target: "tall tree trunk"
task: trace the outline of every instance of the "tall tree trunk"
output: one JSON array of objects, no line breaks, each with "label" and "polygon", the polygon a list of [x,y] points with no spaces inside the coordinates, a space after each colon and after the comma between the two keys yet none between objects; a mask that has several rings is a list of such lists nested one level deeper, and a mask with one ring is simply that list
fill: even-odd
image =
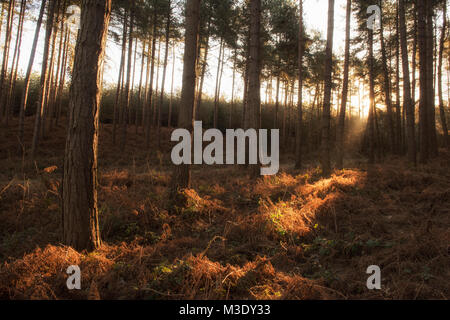
[{"label": "tall tree trunk", "polygon": [[248,34],[246,46],[246,50],[245,57],[246,55],[245,64],[244,77],[243,75],[244,81],[243,104],[242,113],[242,127],[245,127],[245,121],[248,103],[249,85],[249,65],[250,45],[250,32],[248,32]]},{"label": "tall tree trunk", "polygon": [[161,38],[159,38],[158,41],[158,52],[156,64],[157,70],[156,75],[155,92],[155,96],[152,113],[153,113],[153,119],[152,123],[155,128],[157,124],[157,117],[159,105],[159,96],[160,70],[160,66],[161,46]]},{"label": "tall tree trunk", "polygon": [[111,12],[111,0],[83,0],[81,11],[81,28],[79,32],[76,49],[72,83],[70,93],[70,116],[65,154],[63,186],[63,240],[65,244],[79,251],[86,250],[94,250],[101,246],[101,240],[99,228],[97,200],[97,167],[99,116],[99,110],[101,91],[101,78],[108,28]]},{"label": "tall tree trunk", "polygon": [[443,57],[445,48],[445,44],[447,32],[447,1],[445,0],[443,2],[443,23],[441,31],[440,46],[439,52],[438,81],[439,106],[441,123],[442,125],[445,142],[445,146],[450,150],[450,142],[448,134],[447,118],[445,110],[443,95],[443,71],[442,73],[443,65]]},{"label": "tall tree trunk", "polygon": [[19,118],[19,141],[21,152],[24,152],[24,142],[23,144],[24,126],[25,114],[27,106],[27,102],[32,70],[36,54],[37,46],[39,38],[40,29],[42,24],[45,7],[47,0],[42,0],[41,5],[39,16],[37,21],[33,43],[31,51],[26,75],[24,81],[22,92],[20,109]]},{"label": "tall tree trunk", "polygon": [[405,12],[405,0],[399,0],[399,14],[400,34],[400,38],[402,53],[403,72],[404,90],[403,96],[404,100],[404,108],[406,112],[407,132],[408,159],[415,165],[416,163],[416,154],[415,131],[415,116],[412,98],[411,97],[411,89],[409,67],[408,51],[407,38],[406,23]]},{"label": "tall tree trunk", "polygon": [[6,112],[6,105],[5,101],[8,88],[5,85],[6,78],[8,73],[9,58],[10,52],[10,47],[12,35],[13,24],[15,4],[15,0],[10,0],[8,8],[8,12],[6,22],[5,38],[4,43],[2,64],[0,78],[0,118],[4,116]]},{"label": "tall tree trunk", "polygon": [[[392,152],[397,152],[396,147],[396,134],[394,130],[394,120],[392,103],[391,88],[391,76],[388,67],[387,60],[387,56],[385,43],[384,36],[384,22],[381,17],[380,32],[380,40],[381,44],[382,60],[384,80],[384,87],[383,92],[384,90],[387,111],[388,129],[388,133],[390,141],[390,147]],[[381,9],[382,2],[380,0],[379,4]]]},{"label": "tall tree trunk", "polygon": [[45,136],[45,130],[47,119],[51,114],[52,110],[52,103],[51,99],[54,86],[54,67],[55,63],[56,43],[57,36],[58,30],[58,26],[57,22],[61,4],[61,0],[57,0],[57,5],[55,11],[55,20],[52,40],[51,51],[49,66],[47,87],[45,91],[44,113],[43,114],[41,128],[41,137],[44,138]]},{"label": "tall tree trunk", "polygon": [[203,93],[204,82],[207,68],[208,64],[209,44],[210,38],[210,33],[211,17],[208,22],[207,32],[205,38],[206,36],[206,41],[204,54],[201,73],[200,85],[197,98],[195,110],[197,120],[201,120],[201,105]]},{"label": "tall tree trunk", "polygon": [[331,172],[331,161],[330,157],[331,139],[331,102],[332,80],[333,49],[334,23],[335,0],[328,0],[328,22],[327,39],[325,63],[324,82],[324,99],[323,104],[322,127],[321,157],[322,169],[322,175],[328,176]]},{"label": "tall tree trunk", "polygon": [[145,119],[146,117],[145,125],[146,147],[149,148],[150,146],[151,121],[151,110],[153,99],[153,86],[154,80],[155,58],[156,42],[157,36],[156,32],[157,30],[156,19],[157,15],[155,10],[153,22],[154,20],[152,35],[151,63],[150,79],[150,83],[149,88],[147,95],[148,95],[146,106],[146,112]]},{"label": "tall tree trunk", "polygon": [[[193,128],[193,122],[195,118],[194,110],[195,102],[195,94],[197,59],[199,27],[200,25],[200,0],[187,0],[186,8],[185,35],[185,44],[182,87],[181,98],[178,119],[178,127],[186,129],[192,132]],[[172,198],[179,199],[179,194],[184,189],[190,188],[191,182],[191,170],[189,164],[182,164],[182,165],[174,167],[172,175],[171,190]]]},{"label": "tall tree trunk", "polygon": [[395,130],[395,141],[394,152],[400,154],[402,153],[403,146],[402,145],[402,122],[400,98],[400,35],[399,28],[398,7],[398,3],[397,3],[396,26],[395,48],[396,66],[396,102],[395,109],[396,107],[395,123],[396,121]]},{"label": "tall tree trunk", "polygon": [[[260,52],[261,48],[261,41],[260,37],[261,33],[261,0],[250,0],[250,39],[249,62],[249,84],[248,105],[248,109],[246,113],[245,129],[252,129],[259,130],[259,115],[261,103],[261,96],[260,98],[261,90],[261,82],[260,78],[261,68]],[[250,165],[250,174],[254,179],[260,175],[259,165]]]},{"label": "tall tree trunk", "polygon": [[168,10],[166,26],[165,43],[165,52],[163,70],[162,83],[161,87],[160,100],[160,105],[158,113],[158,148],[162,147],[161,146],[161,127],[162,121],[161,116],[161,112],[164,105],[165,84],[166,78],[168,60],[169,52],[169,48],[171,21],[171,1],[169,0],[168,5],[169,6]]},{"label": "tall tree trunk", "polygon": [[135,132],[136,136],[138,134],[139,122],[139,113],[141,112],[142,108],[143,99],[142,98],[142,92],[143,78],[145,63],[146,43],[146,41],[143,41],[142,48],[141,66],[138,93],[137,95],[138,97],[135,110]]},{"label": "tall tree trunk", "polygon": [[412,102],[414,114],[415,114],[416,106],[416,95],[417,81],[416,77],[417,65],[417,45],[418,47],[417,30],[418,26],[417,25],[417,1],[415,1],[414,6],[414,12],[413,10],[414,18],[413,42],[412,63]]},{"label": "tall tree trunk", "polygon": [[276,129],[279,127],[279,122],[278,118],[279,110],[280,89],[280,75],[277,75],[276,86],[276,90],[275,105],[275,109],[274,124],[273,128]]},{"label": "tall tree trunk", "polygon": [[[342,93],[341,109],[340,111],[338,128],[337,143],[337,169],[343,169],[344,147],[345,126],[346,112],[347,101],[348,97],[349,75],[350,51],[350,39],[351,17],[351,0],[347,0],[346,25],[345,55],[344,68],[344,75]],[[389,101],[390,99],[390,93],[389,95]]]},{"label": "tall tree trunk", "polygon": [[147,105],[148,93],[147,95],[149,84],[149,80],[151,61],[152,40],[150,37],[148,44],[147,52],[146,71],[145,83],[144,87],[143,98],[143,102],[141,108],[142,115],[141,120],[141,126],[144,130],[144,136],[145,134],[145,129],[146,117]]},{"label": "tall tree trunk", "polygon": [[229,119],[229,128],[232,128],[232,122],[234,113],[235,103],[235,88],[236,78],[237,58],[237,51],[235,48],[233,63],[233,67],[232,84],[232,88],[231,101]]},{"label": "tall tree trunk", "polygon": [[135,41],[134,50],[133,63],[131,80],[130,95],[130,105],[128,114],[129,118],[129,124],[136,124],[131,122],[135,121],[135,117],[133,117],[133,108],[137,114],[137,108],[135,105],[134,93],[135,89],[135,79],[136,65],[137,55],[138,39],[136,36]]},{"label": "tall tree trunk", "polygon": [[[172,121],[173,101],[174,81],[175,76],[176,48],[175,42],[174,41],[172,56],[172,69],[171,84],[170,99],[169,103],[168,122],[168,128],[172,128]],[[197,98],[200,99],[200,96]]]},{"label": "tall tree trunk", "polygon": [[127,24],[128,16],[126,11],[123,19],[122,46],[120,66],[116,91],[114,107],[113,116],[113,133],[112,131],[113,139],[114,146],[116,143],[117,129],[117,125],[121,123],[120,120],[121,108],[120,104],[122,87],[123,87],[126,54],[127,34],[128,34],[127,29]]},{"label": "tall tree trunk", "polygon": [[368,123],[368,128],[369,150],[369,163],[374,165],[375,161],[375,116],[376,118],[375,109],[375,68],[373,42],[373,30],[369,28],[368,32],[369,36],[369,67],[370,97],[370,101]]},{"label": "tall tree trunk", "polygon": [[25,15],[26,5],[26,0],[22,0],[21,3],[19,17],[18,28],[16,38],[15,46],[11,71],[9,83],[8,88],[7,100],[6,105],[6,118],[5,116],[6,126],[8,123],[12,107],[12,103],[13,103],[16,84],[18,71],[19,63],[21,52],[21,48],[23,32],[23,28]]},{"label": "tall tree trunk", "polygon": [[48,72],[47,74],[49,52],[50,50],[50,44],[52,36],[53,28],[54,15],[56,6],[56,1],[50,1],[48,9],[46,31],[44,50],[42,63],[40,84],[40,88],[38,102],[36,112],[34,129],[31,152],[31,158],[33,161],[38,147],[41,130],[41,125],[44,109],[45,100],[46,96],[46,91],[48,79]]},{"label": "tall tree trunk", "polygon": [[[59,92],[60,77],[62,77],[62,73],[61,70],[63,67],[64,51],[65,45],[63,41],[65,37],[64,25],[65,23],[65,15],[62,13],[60,21],[60,38],[58,54],[57,66],[55,82],[53,93],[51,101],[52,107],[52,112],[49,125],[49,131],[52,130],[55,123],[56,115],[58,111],[57,99]],[[64,13],[66,9],[67,4],[67,0],[64,0],[63,6],[61,11]]]},{"label": "tall tree trunk", "polygon": [[127,75],[125,89],[123,99],[124,104],[122,109],[123,113],[122,134],[122,138],[120,148],[123,152],[126,147],[128,126],[129,118],[130,99],[131,95],[130,93],[131,87],[132,61],[133,59],[132,55],[133,49],[133,38],[134,16],[134,0],[131,0],[130,18],[130,22],[128,38],[129,43],[128,44],[128,54]]},{"label": "tall tree trunk", "polygon": [[427,34],[426,38],[427,42],[427,68],[428,78],[427,76],[428,83],[427,88],[428,92],[427,99],[429,116],[428,114],[429,145],[429,149],[431,157],[436,157],[438,153],[437,134],[436,125],[435,91],[434,80],[435,79],[434,66],[434,38],[435,38],[433,25],[433,21],[434,9],[432,1],[427,1]]},{"label": "tall tree trunk", "polygon": [[69,53],[69,47],[71,31],[68,27],[66,27],[64,44],[65,42],[61,72],[58,96],[57,101],[57,112],[55,120],[55,126],[58,126],[62,111],[62,97],[64,89],[66,76],[66,72],[68,67],[67,65]]},{"label": "tall tree trunk", "polygon": [[0,33],[1,35],[3,24],[4,15],[5,7],[5,2],[2,2],[1,5],[0,11],[1,9],[0,18]]},{"label": "tall tree trunk", "polygon": [[219,54],[217,67],[216,82],[215,90],[214,103],[214,114],[213,127],[217,129],[218,123],[218,102],[220,91],[219,87],[220,79],[220,73],[223,57],[224,38],[221,38],[220,43],[219,50]]},{"label": "tall tree trunk", "polygon": [[420,117],[419,121],[420,133],[420,150],[419,159],[420,163],[427,163],[429,156],[429,128],[428,93],[427,86],[428,88],[427,57],[427,18],[426,13],[428,0],[417,0],[418,4],[417,8],[418,18],[418,35],[420,63],[420,102],[419,111]]}]

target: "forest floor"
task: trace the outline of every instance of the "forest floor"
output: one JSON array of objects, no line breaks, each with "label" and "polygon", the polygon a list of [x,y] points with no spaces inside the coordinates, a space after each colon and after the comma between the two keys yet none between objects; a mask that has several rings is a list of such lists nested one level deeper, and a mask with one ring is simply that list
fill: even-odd
[{"label": "forest floor", "polygon": [[[130,127],[127,150],[120,150],[111,143],[111,126],[103,126],[100,137],[99,172],[99,209],[103,247],[92,253],[80,253],[60,244],[61,234],[60,186],[65,139],[64,129],[54,128],[43,143],[35,165],[31,165],[17,155],[17,138],[14,131],[0,128],[0,299],[450,299],[450,154],[443,150],[440,157],[425,166],[413,167],[400,158],[388,158],[380,165],[369,166],[359,159],[348,163],[348,169],[334,172],[330,178],[323,179],[312,161],[309,169],[295,171],[289,161],[283,162],[283,170],[276,176],[251,180],[240,167],[193,167],[193,189],[186,191],[188,206],[171,209],[167,195],[171,166],[168,158],[170,145],[163,143],[164,154],[143,148],[142,133],[137,137]],[[79,265],[82,273],[82,290],[69,291],[66,286],[66,270],[71,265]],[[366,269],[371,265],[379,265],[382,271],[382,290],[368,290]],[[31,141],[32,123],[27,123],[26,139]],[[163,141],[169,141],[169,131],[164,131]]]}]

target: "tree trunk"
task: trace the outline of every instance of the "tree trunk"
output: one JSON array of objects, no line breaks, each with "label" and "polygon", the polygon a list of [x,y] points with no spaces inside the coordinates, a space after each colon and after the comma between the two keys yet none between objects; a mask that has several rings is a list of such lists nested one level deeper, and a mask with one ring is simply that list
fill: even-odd
[{"label": "tree trunk", "polygon": [[53,106],[51,100],[52,94],[54,87],[54,70],[55,60],[56,46],[56,42],[58,31],[58,26],[57,22],[61,4],[61,0],[57,0],[57,5],[55,11],[55,19],[52,42],[52,48],[49,65],[48,78],[47,86],[44,105],[44,111],[42,120],[41,131],[41,137],[45,138],[45,131],[47,119],[49,116],[51,122],[51,115]]},{"label": "tree trunk", "polygon": [[169,0],[168,4],[169,8],[168,10],[167,19],[165,39],[165,52],[163,68],[163,73],[161,89],[160,98],[160,105],[158,113],[158,147],[160,150],[161,146],[161,123],[162,121],[161,116],[161,112],[164,105],[164,101],[165,85],[167,69],[168,60],[169,52],[170,30],[171,26],[171,1]]},{"label": "tree trunk", "polygon": [[152,113],[153,113],[153,119],[152,123],[154,127],[156,126],[157,122],[157,116],[159,105],[159,84],[160,66],[161,46],[161,38],[159,38],[158,41],[158,52],[156,64],[157,68],[156,78],[155,89],[155,96]]},{"label": "tree trunk", "polygon": [[438,146],[437,141],[436,120],[435,95],[435,90],[434,81],[435,77],[434,66],[434,39],[435,37],[433,29],[433,18],[434,12],[433,5],[432,1],[427,1],[427,25],[426,23],[427,30],[427,34],[426,38],[427,44],[427,70],[428,78],[427,76],[428,83],[427,87],[428,93],[427,97],[428,109],[429,148],[430,154],[433,158],[434,157],[438,156]]},{"label": "tree trunk", "polygon": [[279,111],[279,107],[280,89],[280,75],[277,75],[276,86],[276,90],[275,105],[275,109],[274,124],[273,128],[275,129],[279,128],[278,117]]},{"label": "tree trunk", "polygon": [[8,72],[9,58],[10,47],[12,35],[13,23],[15,4],[15,0],[10,0],[8,8],[8,13],[6,23],[5,37],[3,51],[3,55],[1,71],[0,78],[0,118],[4,116],[6,112],[6,100],[5,102],[7,92],[7,88],[5,87],[5,83],[7,76]]},{"label": "tree trunk", "polygon": [[415,115],[412,98],[411,97],[411,89],[409,67],[408,53],[407,38],[406,23],[405,12],[405,0],[399,0],[399,13],[400,35],[400,39],[402,52],[402,56],[404,84],[404,91],[403,95],[404,101],[404,108],[406,112],[407,139],[408,153],[408,157],[409,161],[416,165],[416,154],[415,131]]},{"label": "tree trunk", "polygon": [[295,147],[296,159],[296,163],[295,165],[296,169],[301,169],[303,164],[303,150],[302,150],[304,142],[303,141],[303,84],[304,80],[303,76],[304,68],[304,51],[305,45],[303,13],[303,0],[299,0],[299,40],[298,52],[299,52],[298,62],[299,68],[298,79],[299,83],[298,94],[298,117],[296,127],[296,142]]},{"label": "tree trunk", "polygon": [[134,90],[135,92],[135,79],[136,65],[137,55],[138,39],[136,36],[135,41],[134,48],[132,74],[131,78],[130,97],[130,103],[128,115],[129,119],[129,125],[134,124],[135,117],[133,117],[133,108],[137,114],[137,107],[135,107]]},{"label": "tree trunk", "polygon": [[338,128],[337,143],[337,169],[341,170],[343,169],[344,147],[345,126],[346,112],[347,101],[348,97],[349,75],[350,51],[350,39],[351,17],[351,0],[347,0],[346,25],[345,55],[344,68],[344,75],[342,93],[341,109],[340,111]]},{"label": "tree trunk", "polygon": [[91,251],[101,247],[101,241],[99,227],[97,201],[97,166],[99,115],[99,111],[101,91],[101,75],[106,45],[107,33],[111,12],[111,0],[83,0],[81,11],[81,24],[75,52],[75,58],[69,104],[70,116],[66,146],[64,167],[63,190],[63,240],[65,244],[79,251],[87,250]]},{"label": "tree trunk", "polygon": [[[58,54],[57,67],[55,82],[52,98],[52,112],[49,127],[49,131],[54,127],[58,107],[57,103],[57,99],[59,91],[60,77],[62,77],[62,73],[61,70],[63,67],[64,52],[65,44],[63,41],[65,37],[64,27],[65,21],[65,16],[66,15],[62,14],[60,24],[60,38]],[[64,14],[67,4],[67,0],[64,0],[62,11]]]},{"label": "tree trunk", "polygon": [[242,119],[242,127],[245,127],[245,121],[248,103],[249,85],[249,55],[250,49],[249,51],[250,43],[250,31],[249,33],[246,45],[247,49],[246,50],[245,68],[244,73],[244,87],[243,98]]},{"label": "tree trunk", "polygon": [[121,123],[120,117],[122,106],[119,105],[121,98],[122,89],[124,80],[124,75],[126,54],[127,34],[128,34],[127,29],[127,24],[128,16],[126,11],[125,13],[123,22],[122,43],[121,59],[120,63],[118,79],[116,91],[114,107],[113,116],[113,144],[116,144],[117,129],[117,125]]},{"label": "tree trunk", "polygon": [[143,101],[141,109],[142,114],[141,121],[141,125],[143,129],[145,136],[145,129],[146,117],[147,105],[148,93],[147,95],[149,84],[149,80],[151,61],[152,40],[150,37],[148,44],[147,52],[146,71],[145,83],[144,88],[143,97]]},{"label": "tree trunk", "polygon": [[374,38],[372,29],[368,29],[369,39],[369,67],[370,97],[370,101],[368,123],[368,128],[369,150],[369,164],[374,164],[375,162],[375,115],[376,117],[375,110],[375,70],[374,61],[373,38]]},{"label": "tree trunk", "polygon": [[443,57],[445,48],[445,44],[447,31],[447,2],[448,1],[444,0],[443,5],[443,23],[441,33],[440,44],[438,68],[438,85],[439,103],[440,117],[443,130],[445,146],[450,150],[450,142],[448,134],[447,118],[445,110],[443,95],[443,71],[442,73],[443,65]]},{"label": "tree trunk", "polygon": [[133,38],[134,16],[134,0],[131,1],[130,22],[128,38],[128,52],[127,75],[125,89],[122,101],[124,103],[122,111],[123,113],[122,134],[122,138],[120,148],[123,152],[126,147],[129,116],[130,100],[131,80],[132,68],[132,64],[133,56],[132,58],[133,46]]},{"label": "tree trunk", "polygon": [[[175,42],[173,46],[172,59],[172,67],[171,86],[170,99],[169,104],[168,123],[168,128],[172,128],[172,119],[173,99],[174,83],[175,73],[176,51],[176,47]],[[197,98],[200,99],[200,96]]]},{"label": "tree trunk", "polygon": [[40,88],[38,102],[36,112],[34,129],[31,152],[31,160],[34,160],[35,155],[37,150],[41,131],[41,121],[43,117],[44,108],[48,78],[47,70],[48,64],[48,59],[50,48],[50,42],[52,37],[54,16],[56,5],[56,1],[50,1],[48,9],[46,31],[44,51],[42,63],[40,84]]},{"label": "tree trunk", "polygon": [[24,152],[24,146],[23,142],[24,128],[25,113],[27,106],[27,102],[32,70],[35,58],[41,25],[42,25],[43,17],[45,9],[46,1],[48,0],[42,0],[41,5],[40,11],[37,23],[36,25],[34,38],[26,74],[23,85],[21,101],[19,117],[19,141],[21,152]]},{"label": "tree trunk", "polygon": [[59,120],[61,118],[62,108],[62,97],[64,89],[65,82],[66,76],[67,64],[69,53],[69,45],[71,32],[69,28],[66,28],[65,37],[64,44],[65,42],[64,50],[62,66],[60,80],[57,105],[57,112],[55,120],[55,126],[58,126]]},{"label": "tree trunk", "polygon": [[25,15],[26,5],[26,0],[22,0],[21,3],[19,17],[18,28],[17,32],[14,52],[12,66],[10,74],[10,78],[8,88],[7,100],[6,105],[6,118],[5,116],[6,125],[8,125],[9,118],[12,111],[12,103],[13,103],[16,84],[18,71],[19,63],[21,52],[21,48],[23,32],[23,28]]},{"label": "tree trunk", "polygon": [[[261,0],[250,0],[250,14],[251,18],[250,25],[250,39],[249,62],[249,83],[248,104],[248,108],[245,119],[245,129],[252,129],[259,130],[259,115],[261,103],[260,79],[261,67],[260,53],[261,47],[261,41],[260,37],[261,33]],[[260,175],[260,165],[250,165],[250,174],[254,179]]]},{"label": "tree trunk", "polygon": [[204,81],[208,64],[207,61],[208,61],[209,47],[210,30],[211,18],[208,22],[208,25],[206,37],[206,42],[204,55],[203,60],[201,75],[199,91],[198,90],[198,95],[196,103],[196,116],[197,120],[201,120],[201,106],[203,91]]},{"label": "tree trunk", "polygon": [[[396,146],[396,137],[394,129],[394,120],[392,103],[391,88],[391,76],[388,69],[386,48],[384,38],[384,22],[381,17],[380,32],[380,40],[381,44],[382,60],[384,80],[384,90],[386,104],[388,125],[388,133],[390,141],[390,150],[395,152],[399,150],[395,150]],[[381,9],[382,1],[379,2]]]},{"label": "tree trunk", "polygon": [[412,102],[414,114],[415,114],[416,106],[416,95],[417,81],[416,77],[417,65],[417,47],[418,43],[417,34],[417,9],[416,11],[417,6],[417,2],[415,2],[415,6],[413,14],[414,14],[414,19],[413,42],[412,63]]},{"label": "tree trunk", "polygon": [[417,0],[418,26],[418,34],[420,66],[420,102],[419,111],[420,117],[419,121],[420,133],[420,150],[419,159],[420,163],[427,163],[429,156],[429,128],[428,130],[429,123],[428,119],[429,115],[428,108],[428,93],[427,89],[428,85],[427,60],[427,26],[426,9],[428,0]]},{"label": "tree trunk", "polygon": [[145,64],[145,63],[146,41],[144,41],[142,45],[142,50],[141,65],[140,76],[138,92],[138,97],[135,110],[135,132],[136,136],[138,134],[139,122],[139,113],[141,112],[142,108],[142,94],[143,76]]},{"label": "tree trunk", "polygon": [[[196,71],[197,63],[198,40],[200,20],[200,0],[187,0],[186,8],[185,35],[185,46],[183,72],[182,88],[180,105],[178,119],[178,127],[186,129],[192,132],[193,128],[193,122],[195,118],[194,110],[195,100]],[[190,188],[191,182],[191,170],[189,164],[182,164],[182,165],[174,167],[171,184],[171,190],[172,198],[179,199],[179,194],[183,189]]]},{"label": "tree trunk", "polygon": [[395,53],[396,57],[396,102],[395,109],[396,107],[395,123],[396,121],[395,130],[395,140],[394,153],[401,154],[403,149],[402,144],[402,134],[403,130],[402,130],[400,96],[400,34],[399,30],[398,7],[398,2],[397,4],[396,27],[396,32],[395,43],[396,49]]},{"label": "tree trunk", "polygon": [[216,82],[215,90],[214,105],[214,116],[213,127],[217,129],[218,123],[218,101],[220,93],[219,85],[220,83],[220,74],[221,66],[223,58],[223,53],[224,41],[222,37],[221,39],[219,49],[219,55],[217,67]]},{"label": "tree trunk", "polygon": [[156,31],[157,31],[156,27],[156,19],[157,15],[155,10],[154,17],[155,22],[153,26],[152,37],[151,61],[150,82],[147,101],[146,112],[145,119],[146,117],[145,125],[146,147],[149,148],[150,146],[151,120],[151,110],[153,99],[153,86],[154,78],[155,60],[156,40],[157,36]]},{"label": "tree trunk", "polygon": [[329,6],[328,11],[328,22],[327,39],[325,64],[324,83],[324,99],[323,104],[322,127],[322,136],[321,149],[322,175],[328,176],[331,172],[331,161],[330,157],[331,141],[331,102],[332,80],[333,49],[334,23],[334,12],[335,0],[329,0],[328,3]]},{"label": "tree trunk", "polygon": [[236,78],[237,58],[237,51],[235,48],[234,57],[233,68],[232,83],[232,87],[231,102],[229,118],[229,127],[231,130],[232,126],[232,123],[235,105],[235,86]]}]

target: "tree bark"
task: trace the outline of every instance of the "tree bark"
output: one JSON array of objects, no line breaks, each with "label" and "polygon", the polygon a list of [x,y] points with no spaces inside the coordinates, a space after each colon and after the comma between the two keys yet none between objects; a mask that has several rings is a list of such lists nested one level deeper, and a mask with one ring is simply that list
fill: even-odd
[{"label": "tree bark", "polygon": [[416,154],[415,131],[415,115],[412,98],[411,97],[411,89],[409,67],[406,24],[405,11],[405,0],[399,0],[399,14],[400,34],[400,38],[402,53],[403,72],[404,90],[403,96],[404,100],[404,108],[406,112],[407,132],[408,160],[416,166]]},{"label": "tree bark", "polygon": [[57,101],[57,112],[55,120],[55,126],[58,126],[60,118],[61,118],[62,110],[62,97],[66,80],[66,72],[68,67],[67,64],[69,53],[69,48],[70,38],[71,32],[69,28],[66,28],[65,37],[64,44],[65,42],[64,50],[62,66],[60,80],[58,96]]},{"label": "tree bark", "polygon": [[[390,147],[391,151],[396,152],[395,147],[396,149],[396,138],[394,128],[394,120],[392,103],[391,88],[392,87],[391,82],[391,76],[388,69],[387,60],[387,56],[385,43],[384,36],[384,22],[381,16],[380,33],[380,40],[381,44],[382,60],[384,80],[384,90],[387,113],[388,127],[388,133],[390,141]],[[382,1],[379,2],[381,9]]]},{"label": "tree bark", "polygon": [[56,1],[50,1],[48,9],[46,31],[44,51],[42,63],[41,73],[40,88],[38,102],[36,112],[34,129],[30,159],[33,161],[38,147],[41,130],[41,124],[43,116],[46,95],[46,91],[48,79],[48,75],[47,71],[48,67],[48,59],[50,48],[50,42],[52,37],[54,16],[56,5]]},{"label": "tree bark", "polygon": [[5,82],[7,77],[8,71],[9,60],[11,39],[12,37],[13,22],[15,5],[15,0],[10,0],[8,8],[8,12],[6,22],[5,38],[4,43],[2,64],[0,78],[0,118],[4,116],[6,112],[6,100],[5,102],[7,90],[5,86]]},{"label": "tree bark", "polygon": [[[173,97],[174,85],[175,71],[176,53],[176,47],[175,42],[173,46],[172,59],[172,67],[171,86],[170,99],[169,104],[168,123],[168,128],[172,128],[172,122],[173,102]],[[200,99],[200,96],[197,98]]]},{"label": "tree bark", "polygon": [[304,77],[303,79],[304,65],[304,49],[305,43],[304,32],[303,9],[303,0],[299,0],[299,39],[298,51],[299,51],[298,63],[299,67],[298,79],[299,83],[298,94],[298,116],[296,130],[296,142],[295,146],[296,158],[296,169],[301,169],[303,162],[303,154],[302,150],[303,146],[303,86]]},{"label": "tree bark", "polygon": [[111,0],[83,0],[81,10],[81,26],[75,51],[75,58],[69,105],[70,115],[65,155],[63,187],[63,240],[65,244],[79,251],[87,250],[91,251],[101,247],[97,202],[97,166],[99,115],[99,111],[101,92],[101,74],[103,67],[107,33],[111,12]]},{"label": "tree bark", "polygon": [[335,0],[328,0],[328,20],[326,54],[325,62],[324,85],[324,99],[323,104],[322,127],[321,157],[322,167],[322,174],[327,177],[331,172],[331,161],[330,157],[331,141],[331,102],[332,80],[333,49],[334,23],[334,12]]},{"label": "tree bark", "polygon": [[[181,98],[178,119],[178,127],[186,129],[192,132],[193,128],[193,122],[195,118],[194,110],[195,100],[195,88],[197,75],[196,72],[197,62],[198,40],[200,21],[200,0],[187,0],[186,9],[186,18],[184,62]],[[180,199],[179,194],[185,189],[190,188],[191,182],[191,169],[189,164],[182,164],[182,165],[174,167],[171,184],[171,193],[174,199]]]},{"label": "tree bark", "polygon": [[[261,59],[260,55],[261,47],[261,0],[250,0],[250,13],[251,17],[250,28],[250,39],[249,62],[249,83],[248,104],[248,108],[245,119],[245,129],[252,129],[259,130],[259,118],[261,102],[261,82],[260,78],[261,68]],[[260,175],[260,165],[250,165],[249,168],[251,177],[255,178]]]},{"label": "tree bark", "polygon": [[155,10],[154,17],[154,21],[152,34],[152,38],[151,61],[150,82],[149,89],[147,94],[148,96],[146,106],[146,112],[145,119],[146,117],[145,125],[146,147],[149,148],[150,146],[151,121],[151,110],[153,99],[153,86],[154,78],[155,60],[156,40],[157,36],[156,31],[157,31],[156,27],[156,19],[157,15]]},{"label": "tree bark", "polygon": [[201,120],[201,106],[203,91],[204,81],[208,64],[209,44],[211,18],[208,22],[208,26],[207,30],[206,39],[205,50],[203,60],[201,75],[200,84],[195,111],[196,109],[196,116],[197,120]]},{"label": "tree bark", "polygon": [[447,1],[445,0],[443,2],[443,23],[441,31],[440,46],[439,54],[438,79],[439,108],[440,112],[440,116],[444,137],[444,142],[446,147],[450,150],[450,142],[448,134],[447,118],[445,110],[443,95],[443,71],[442,73],[443,65],[443,60],[447,30]]},{"label": "tree bark", "polygon": [[337,143],[337,169],[341,170],[343,169],[344,147],[345,124],[346,114],[346,109],[348,96],[349,76],[350,50],[350,39],[351,17],[351,0],[347,0],[346,25],[345,55],[344,68],[344,75],[342,93],[341,109],[340,111],[338,128]]},{"label": "tree bark", "polygon": [[125,13],[123,21],[122,43],[122,47],[120,64],[116,91],[114,107],[113,114],[113,130],[112,134],[113,138],[113,143],[115,146],[116,142],[117,131],[117,127],[121,122],[120,120],[121,116],[121,106],[119,105],[121,98],[122,90],[124,79],[124,75],[126,54],[127,34],[128,34],[127,29],[127,24],[128,16],[126,11]]},{"label": "tree bark", "polygon": [[120,146],[120,150],[124,151],[126,147],[129,116],[130,100],[131,81],[132,69],[132,64],[133,56],[132,58],[133,46],[133,38],[134,16],[134,0],[131,0],[129,35],[128,36],[128,54],[127,75],[125,89],[122,102],[124,102],[123,109],[122,108],[123,115],[122,120],[123,118],[122,129],[122,138]]},{"label": "tree bark", "polygon": [[427,97],[428,109],[428,119],[429,141],[429,151],[431,156],[434,157],[438,156],[437,130],[436,129],[436,117],[435,94],[435,88],[434,83],[435,83],[434,60],[434,41],[435,37],[433,27],[433,20],[434,10],[432,1],[427,1],[427,25],[426,23],[427,30],[427,34],[426,38],[427,44],[427,56],[426,60],[428,77],[427,76],[428,83],[427,87],[428,93]]},{"label": "tree bark", "polygon": [[426,14],[427,0],[417,0],[418,4],[417,8],[418,18],[418,33],[420,68],[420,102],[419,111],[420,117],[419,121],[420,133],[420,150],[419,159],[420,163],[427,163],[429,156],[429,128],[428,93],[427,86],[428,88],[427,57],[427,39],[426,41],[427,33],[427,19]]},{"label": "tree bark", "polygon": [[373,30],[369,29],[368,31],[369,37],[369,67],[370,97],[370,101],[368,123],[368,128],[369,150],[369,164],[375,164],[375,119],[376,115],[375,110],[375,70],[374,61],[373,38],[374,38],[373,34]]},{"label": "tree bark", "polygon": [[21,152],[24,152],[23,136],[24,134],[24,126],[25,114],[27,106],[27,102],[32,70],[36,54],[37,46],[39,38],[40,29],[42,24],[45,7],[47,0],[42,0],[41,5],[39,16],[37,21],[33,43],[30,55],[29,61],[22,91],[21,103],[20,107],[19,120],[19,141]]},{"label": "tree bark", "polygon": [[12,103],[14,99],[14,96],[17,78],[19,63],[21,52],[21,47],[22,41],[24,20],[25,16],[26,4],[26,0],[22,0],[21,3],[20,9],[18,26],[12,64],[9,81],[7,98],[6,107],[6,115],[5,120],[7,127],[8,124],[12,107]]},{"label": "tree bark", "polygon": [[217,129],[218,123],[218,101],[220,93],[220,87],[219,89],[220,83],[220,73],[223,57],[223,51],[224,41],[221,37],[219,49],[219,54],[217,66],[216,83],[215,89],[214,104],[214,116],[213,127]]},{"label": "tree bark", "polygon": [[158,112],[158,147],[160,150],[161,146],[161,124],[162,126],[161,112],[164,105],[164,101],[165,85],[167,69],[168,60],[169,52],[169,48],[171,21],[171,1],[169,0],[168,5],[169,6],[168,10],[166,26],[165,43],[165,52],[163,68],[163,72],[161,89],[160,98],[160,106]]}]

